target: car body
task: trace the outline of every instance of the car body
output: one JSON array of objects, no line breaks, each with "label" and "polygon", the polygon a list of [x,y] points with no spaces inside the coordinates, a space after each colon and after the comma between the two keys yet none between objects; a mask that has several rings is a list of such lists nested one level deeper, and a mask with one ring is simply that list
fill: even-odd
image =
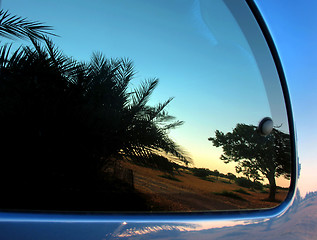
[{"label": "car body", "polygon": [[[302,41],[313,41],[297,35],[295,39],[284,39],[293,36],[291,32],[285,32],[286,37],[279,35],[283,28],[286,20],[277,18],[278,14],[291,18],[287,21],[295,25],[297,20],[287,14],[288,8],[283,6],[291,3],[285,1],[276,6],[274,2],[255,1],[260,12],[256,10],[254,3],[249,2],[256,15],[261,12],[273,39],[280,57],[281,63],[277,62],[278,67],[283,67],[291,96],[295,96],[291,101],[294,107],[294,118],[297,125],[297,132],[299,137],[297,141],[299,160],[296,156],[296,178],[287,200],[277,208],[266,210],[257,210],[245,212],[219,212],[207,213],[149,214],[95,214],[91,215],[75,214],[20,213],[16,212],[2,212],[0,220],[0,239],[7,239],[248,239],[314,239],[317,235],[315,230],[317,226],[317,199],[315,170],[317,170],[317,165],[313,162],[316,154],[314,146],[316,142],[316,129],[312,124],[317,121],[317,111],[313,108],[317,101],[313,93],[316,89],[316,84],[312,80],[317,72],[310,67],[306,72],[298,59],[292,60],[286,59],[290,57],[295,58],[296,48],[302,49],[305,44],[312,45],[312,42],[305,42],[295,47],[288,42]],[[316,59],[316,48],[312,48],[311,59]],[[294,8],[290,8],[301,17],[306,15]],[[301,7],[306,9],[310,14],[313,10],[301,3]],[[300,53],[299,58],[305,58],[308,51]],[[311,36],[304,29],[300,36],[306,35]],[[306,75],[304,80],[298,78],[299,74]],[[303,145],[307,136],[309,142],[307,146]],[[302,85],[300,88],[296,81],[303,81]],[[310,110],[306,110],[309,103],[313,105]],[[306,113],[309,119],[299,115]],[[292,74],[297,66],[297,75]],[[309,66],[313,66],[314,62],[308,62]],[[297,104],[296,100],[301,101],[302,105]],[[309,22],[314,27],[315,22]],[[294,53],[288,53],[294,49]],[[301,99],[304,94],[305,100]]]}]

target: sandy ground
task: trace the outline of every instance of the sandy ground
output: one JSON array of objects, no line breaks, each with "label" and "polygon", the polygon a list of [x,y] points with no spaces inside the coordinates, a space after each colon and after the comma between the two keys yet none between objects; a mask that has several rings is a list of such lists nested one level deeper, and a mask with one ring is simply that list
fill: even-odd
[{"label": "sandy ground", "polygon": [[[175,175],[175,176],[179,181],[172,180],[160,177],[165,174],[157,170],[156,170],[135,165],[127,162],[123,163],[124,167],[132,169],[134,176],[134,187],[140,192],[146,196],[150,206],[153,211],[197,211],[220,210],[249,209],[270,208],[278,206],[280,202],[270,202],[263,200],[268,197],[268,193],[255,192],[232,183],[225,183],[221,181],[221,179],[212,182],[201,179],[188,173],[183,172]],[[244,199],[235,199],[230,197],[214,194],[223,192],[224,191],[228,191],[234,193]],[[287,190],[278,190],[275,198],[279,201],[283,201],[287,194]],[[235,192],[238,189],[243,189],[251,195]]]}]

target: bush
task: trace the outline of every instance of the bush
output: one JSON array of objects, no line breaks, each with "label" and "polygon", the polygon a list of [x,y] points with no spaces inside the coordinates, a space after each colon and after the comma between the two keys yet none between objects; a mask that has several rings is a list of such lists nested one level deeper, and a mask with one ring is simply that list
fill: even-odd
[{"label": "bush", "polygon": [[236,176],[235,175],[231,173],[227,173],[226,178],[228,178],[230,180],[235,180],[236,178]]},{"label": "bush", "polygon": [[202,168],[193,168],[192,171],[195,177],[196,176],[201,178],[205,178],[210,175],[211,175],[212,171],[208,170],[210,169]]},{"label": "bush", "polygon": [[253,182],[249,180],[248,179],[243,177],[240,177],[235,180],[236,184],[242,187],[251,188],[252,186],[252,184]]}]

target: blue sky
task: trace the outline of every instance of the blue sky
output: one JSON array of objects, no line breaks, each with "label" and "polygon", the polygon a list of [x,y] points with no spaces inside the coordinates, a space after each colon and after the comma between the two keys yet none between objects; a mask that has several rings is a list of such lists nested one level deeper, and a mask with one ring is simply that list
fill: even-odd
[{"label": "blue sky", "polygon": [[108,57],[130,57],[134,62],[137,70],[135,86],[144,79],[155,77],[159,78],[160,82],[151,99],[151,105],[161,102],[171,97],[175,97],[168,108],[169,113],[184,121],[184,125],[170,133],[174,140],[188,151],[197,167],[206,167],[224,172],[234,172],[234,165],[225,165],[219,158],[222,149],[217,149],[207,140],[217,129],[226,132],[232,130],[237,123],[257,124],[263,117],[272,116],[260,73],[248,43],[230,13],[220,1],[198,1],[163,0],[157,1],[136,0],[80,1],[68,1],[4,0],[1,8],[8,9],[12,13],[32,19],[42,21],[54,27],[54,33],[60,35],[52,40],[68,55],[78,60],[88,61],[93,51],[101,51]]}]

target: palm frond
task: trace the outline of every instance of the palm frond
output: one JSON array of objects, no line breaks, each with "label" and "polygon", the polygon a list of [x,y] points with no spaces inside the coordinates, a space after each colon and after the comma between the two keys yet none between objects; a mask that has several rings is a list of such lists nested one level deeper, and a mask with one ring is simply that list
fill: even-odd
[{"label": "palm frond", "polygon": [[5,66],[8,62],[9,61],[9,57],[10,51],[12,44],[6,44],[0,47],[0,65],[1,67]]},{"label": "palm frond", "polygon": [[116,76],[117,78],[118,88],[120,88],[122,92],[126,92],[128,85],[133,78],[135,74],[134,66],[132,61],[131,60],[127,58],[122,58],[124,59],[120,59],[120,66],[117,70],[117,74]]},{"label": "palm frond", "polygon": [[104,67],[108,62],[108,61],[101,52],[94,52],[92,55],[90,63],[90,67],[92,71],[96,74],[101,71],[102,67]]},{"label": "palm frond", "polygon": [[174,118],[174,117],[168,115],[167,112],[164,111],[164,109],[174,98],[170,97],[172,98],[170,98],[164,102],[163,103],[159,103],[157,106],[153,107],[150,108],[150,121],[155,119],[157,123],[164,121],[168,121]]},{"label": "palm frond", "polygon": [[121,66],[121,61],[117,59],[107,59],[102,53],[98,52],[94,52],[91,58],[90,65],[89,64],[90,72],[90,77],[93,81],[91,82],[97,84],[107,83],[111,83],[111,87],[116,86],[117,84],[117,74],[118,70]]},{"label": "palm frond", "polygon": [[0,10],[0,36],[5,37],[11,39],[17,38],[24,39],[30,38],[39,39],[43,39],[46,34],[57,36],[55,34],[51,33],[52,27],[44,25],[43,23],[35,21],[31,21],[26,18],[22,18],[18,16],[14,15],[12,15],[6,11],[2,10]]},{"label": "palm frond", "polygon": [[63,52],[56,47],[52,40],[47,37],[43,37],[46,44],[45,46],[48,53],[50,57],[50,60],[53,66],[59,71],[63,74],[67,74],[70,79],[73,74],[78,74],[78,72],[81,68],[83,70],[82,66],[78,66],[81,65],[76,61],[69,57],[63,54]]},{"label": "palm frond", "polygon": [[12,44],[5,44],[0,47],[0,67],[2,68],[6,68],[8,69],[21,66],[22,65],[22,61],[25,61],[26,56],[25,52],[21,46],[14,51],[12,54],[11,49]]},{"label": "palm frond", "polygon": [[127,79],[132,80],[135,74],[135,71],[133,61],[127,58],[122,58],[120,61],[122,67],[118,70],[118,74],[121,79]]},{"label": "palm frond", "polygon": [[141,83],[140,87],[134,90],[132,96],[132,102],[134,107],[139,108],[143,107],[148,101],[150,96],[158,84],[158,79],[156,78],[152,79],[150,79]]},{"label": "palm frond", "polygon": [[163,130],[168,130],[173,129],[180,126],[184,124],[184,121],[179,121],[180,120],[173,122],[173,123],[165,125],[163,128]]},{"label": "palm frond", "polygon": [[[47,59],[47,51],[45,51],[45,48],[43,48],[38,40],[34,38],[30,38],[30,39],[32,43],[34,48],[35,48],[36,52],[40,58],[45,59]],[[28,52],[36,53],[29,47],[27,47],[31,50]]]},{"label": "palm frond", "polygon": [[54,66],[58,68],[60,66],[64,64],[68,59],[69,58],[65,56],[54,44],[49,38],[45,37],[44,40],[46,44],[46,49],[50,56],[51,61],[53,62]]}]

